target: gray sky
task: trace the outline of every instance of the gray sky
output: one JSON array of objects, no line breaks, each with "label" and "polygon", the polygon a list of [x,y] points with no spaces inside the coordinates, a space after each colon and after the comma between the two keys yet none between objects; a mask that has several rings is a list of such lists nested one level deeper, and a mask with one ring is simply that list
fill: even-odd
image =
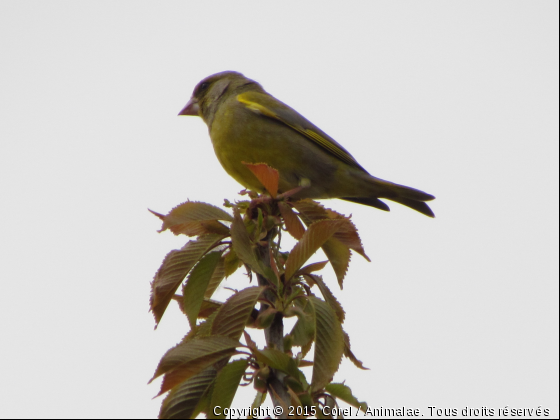
[{"label": "gray sky", "polygon": [[[325,201],[327,206],[353,217],[372,263],[355,255],[342,292],[329,266],[324,277],[347,311],[346,330],[351,334],[353,351],[372,370],[360,371],[344,360],[335,379],[346,383],[372,407],[413,407],[429,417],[430,408],[548,408],[558,417],[558,3],[554,1],[433,2],[282,2],[281,8],[271,2],[2,2],[0,6],[0,233],[0,264],[3,290],[0,294],[0,417],[156,417],[162,398],[154,399],[160,383],[146,385],[163,353],[187,333],[188,322],[173,305],[155,333],[148,309],[149,283],[166,253],[187,241],[170,233],[157,234],[160,223],[146,208],[164,213],[188,198],[220,205],[225,197],[234,200],[241,187],[223,171],[214,155],[205,125],[196,117],[176,117],[200,79],[221,70],[236,70],[255,80],[335,138],[373,175],[434,193],[434,221],[393,203],[391,213],[337,200]],[[248,406],[254,391],[243,389],[233,406]],[[242,275],[227,282],[241,288]]]}]

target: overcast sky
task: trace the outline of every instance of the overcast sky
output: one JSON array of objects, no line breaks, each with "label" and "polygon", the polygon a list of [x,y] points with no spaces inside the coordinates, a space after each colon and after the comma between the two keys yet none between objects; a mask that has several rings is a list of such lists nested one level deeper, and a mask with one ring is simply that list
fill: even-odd
[{"label": "overcast sky", "polygon": [[[188,321],[173,305],[156,331],[148,306],[151,279],[168,250],[181,247],[187,239],[157,232],[161,224],[147,209],[164,213],[187,199],[222,205],[224,197],[234,201],[241,187],[224,172],[216,159],[204,123],[197,117],[176,117],[201,79],[220,70],[236,70],[260,82],[268,92],[290,105],[342,144],[372,175],[433,193],[434,220],[394,203],[390,213],[338,200],[324,201],[326,206],[354,217],[371,264],[355,254],[342,292],[330,267],[324,268],[325,279],[347,311],[346,325],[355,354],[372,370],[360,371],[345,360],[334,379],[345,382],[372,407],[413,407],[429,417],[430,408],[548,408],[558,417],[558,1],[510,1],[483,2],[140,2],[47,2],[3,1],[0,5],[0,329],[0,417],[70,418],[75,417],[156,418],[162,398],[152,399],[159,391],[159,381],[146,386],[161,356],[187,333]],[[246,407],[255,395],[251,387],[237,395],[234,407]],[[230,286],[243,287],[243,275],[227,280]]]}]

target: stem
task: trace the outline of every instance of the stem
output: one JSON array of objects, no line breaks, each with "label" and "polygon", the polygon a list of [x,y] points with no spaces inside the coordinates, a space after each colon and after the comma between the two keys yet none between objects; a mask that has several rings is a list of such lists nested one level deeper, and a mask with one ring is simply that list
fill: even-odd
[{"label": "stem", "polygon": [[[269,377],[268,384],[274,391],[269,393],[275,406],[280,406],[284,408],[289,407],[291,400],[290,396],[283,382],[286,375],[285,373],[272,369]],[[280,351],[284,352],[283,339],[283,313],[277,312],[271,325],[265,329],[265,337],[268,348],[275,348]],[[266,246],[259,246],[258,251],[259,257],[264,264],[270,267],[270,242],[275,233],[273,228],[265,238]],[[264,297],[271,302],[275,302],[277,298],[274,291],[269,288],[274,287],[264,276],[257,274],[258,286],[269,287],[264,293]],[[260,313],[268,309],[269,305],[265,303],[261,303],[260,308]],[[277,418],[286,419],[288,413],[286,411]]]}]

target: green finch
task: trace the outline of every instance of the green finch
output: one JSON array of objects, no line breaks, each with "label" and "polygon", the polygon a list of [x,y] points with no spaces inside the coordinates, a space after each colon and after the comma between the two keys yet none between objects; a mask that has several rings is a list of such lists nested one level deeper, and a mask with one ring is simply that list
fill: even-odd
[{"label": "green finch", "polygon": [[209,76],[197,84],[189,101],[178,115],[200,116],[208,126],[210,137],[217,157],[226,172],[246,188],[262,192],[263,187],[254,174],[243,163],[265,163],[279,171],[279,191],[283,192],[302,187],[293,197],[294,199],[307,198],[316,199],[337,198],[370,206],[389,212],[389,208],[380,198],[400,203],[430,217],[435,216],[425,201],[433,200],[434,196],[416,189],[393,183],[371,176],[340,144],[296,111],[266,92],[261,85],[237,72],[227,71]]}]

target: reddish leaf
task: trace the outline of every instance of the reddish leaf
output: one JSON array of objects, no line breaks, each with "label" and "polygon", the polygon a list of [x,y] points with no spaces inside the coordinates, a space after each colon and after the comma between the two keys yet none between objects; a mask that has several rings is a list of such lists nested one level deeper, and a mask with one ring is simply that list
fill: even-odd
[{"label": "reddish leaf", "polygon": [[273,198],[276,197],[278,190],[279,175],[277,170],[271,167],[264,163],[258,163],[254,164],[250,163],[242,162],[257,178],[260,182],[270,194]]},{"label": "reddish leaf", "polygon": [[361,361],[356,358],[356,357],[351,350],[350,345],[350,339],[348,334],[344,331],[343,330],[344,342],[345,346],[344,347],[344,356],[351,360],[354,364],[357,367],[363,370],[369,370],[369,368],[365,367]]},{"label": "reddish leaf", "polygon": [[305,232],[305,229],[296,213],[292,209],[289,204],[280,201],[278,204],[279,209],[285,224],[287,230],[294,238],[298,240],[302,237]]},{"label": "reddish leaf", "polygon": [[329,261],[323,261],[321,262],[313,263],[306,266],[300,269],[296,274],[296,276],[301,275],[310,274],[313,272],[322,270],[326,265]]},{"label": "reddish leaf", "polygon": [[190,236],[196,236],[211,233],[219,233],[225,236],[229,235],[229,228],[217,220],[222,220],[231,222],[233,220],[232,216],[223,210],[215,206],[200,202],[188,201],[175,207],[165,216],[149,210],[158,217],[164,221],[160,232],[169,229],[175,234],[184,234]]}]

